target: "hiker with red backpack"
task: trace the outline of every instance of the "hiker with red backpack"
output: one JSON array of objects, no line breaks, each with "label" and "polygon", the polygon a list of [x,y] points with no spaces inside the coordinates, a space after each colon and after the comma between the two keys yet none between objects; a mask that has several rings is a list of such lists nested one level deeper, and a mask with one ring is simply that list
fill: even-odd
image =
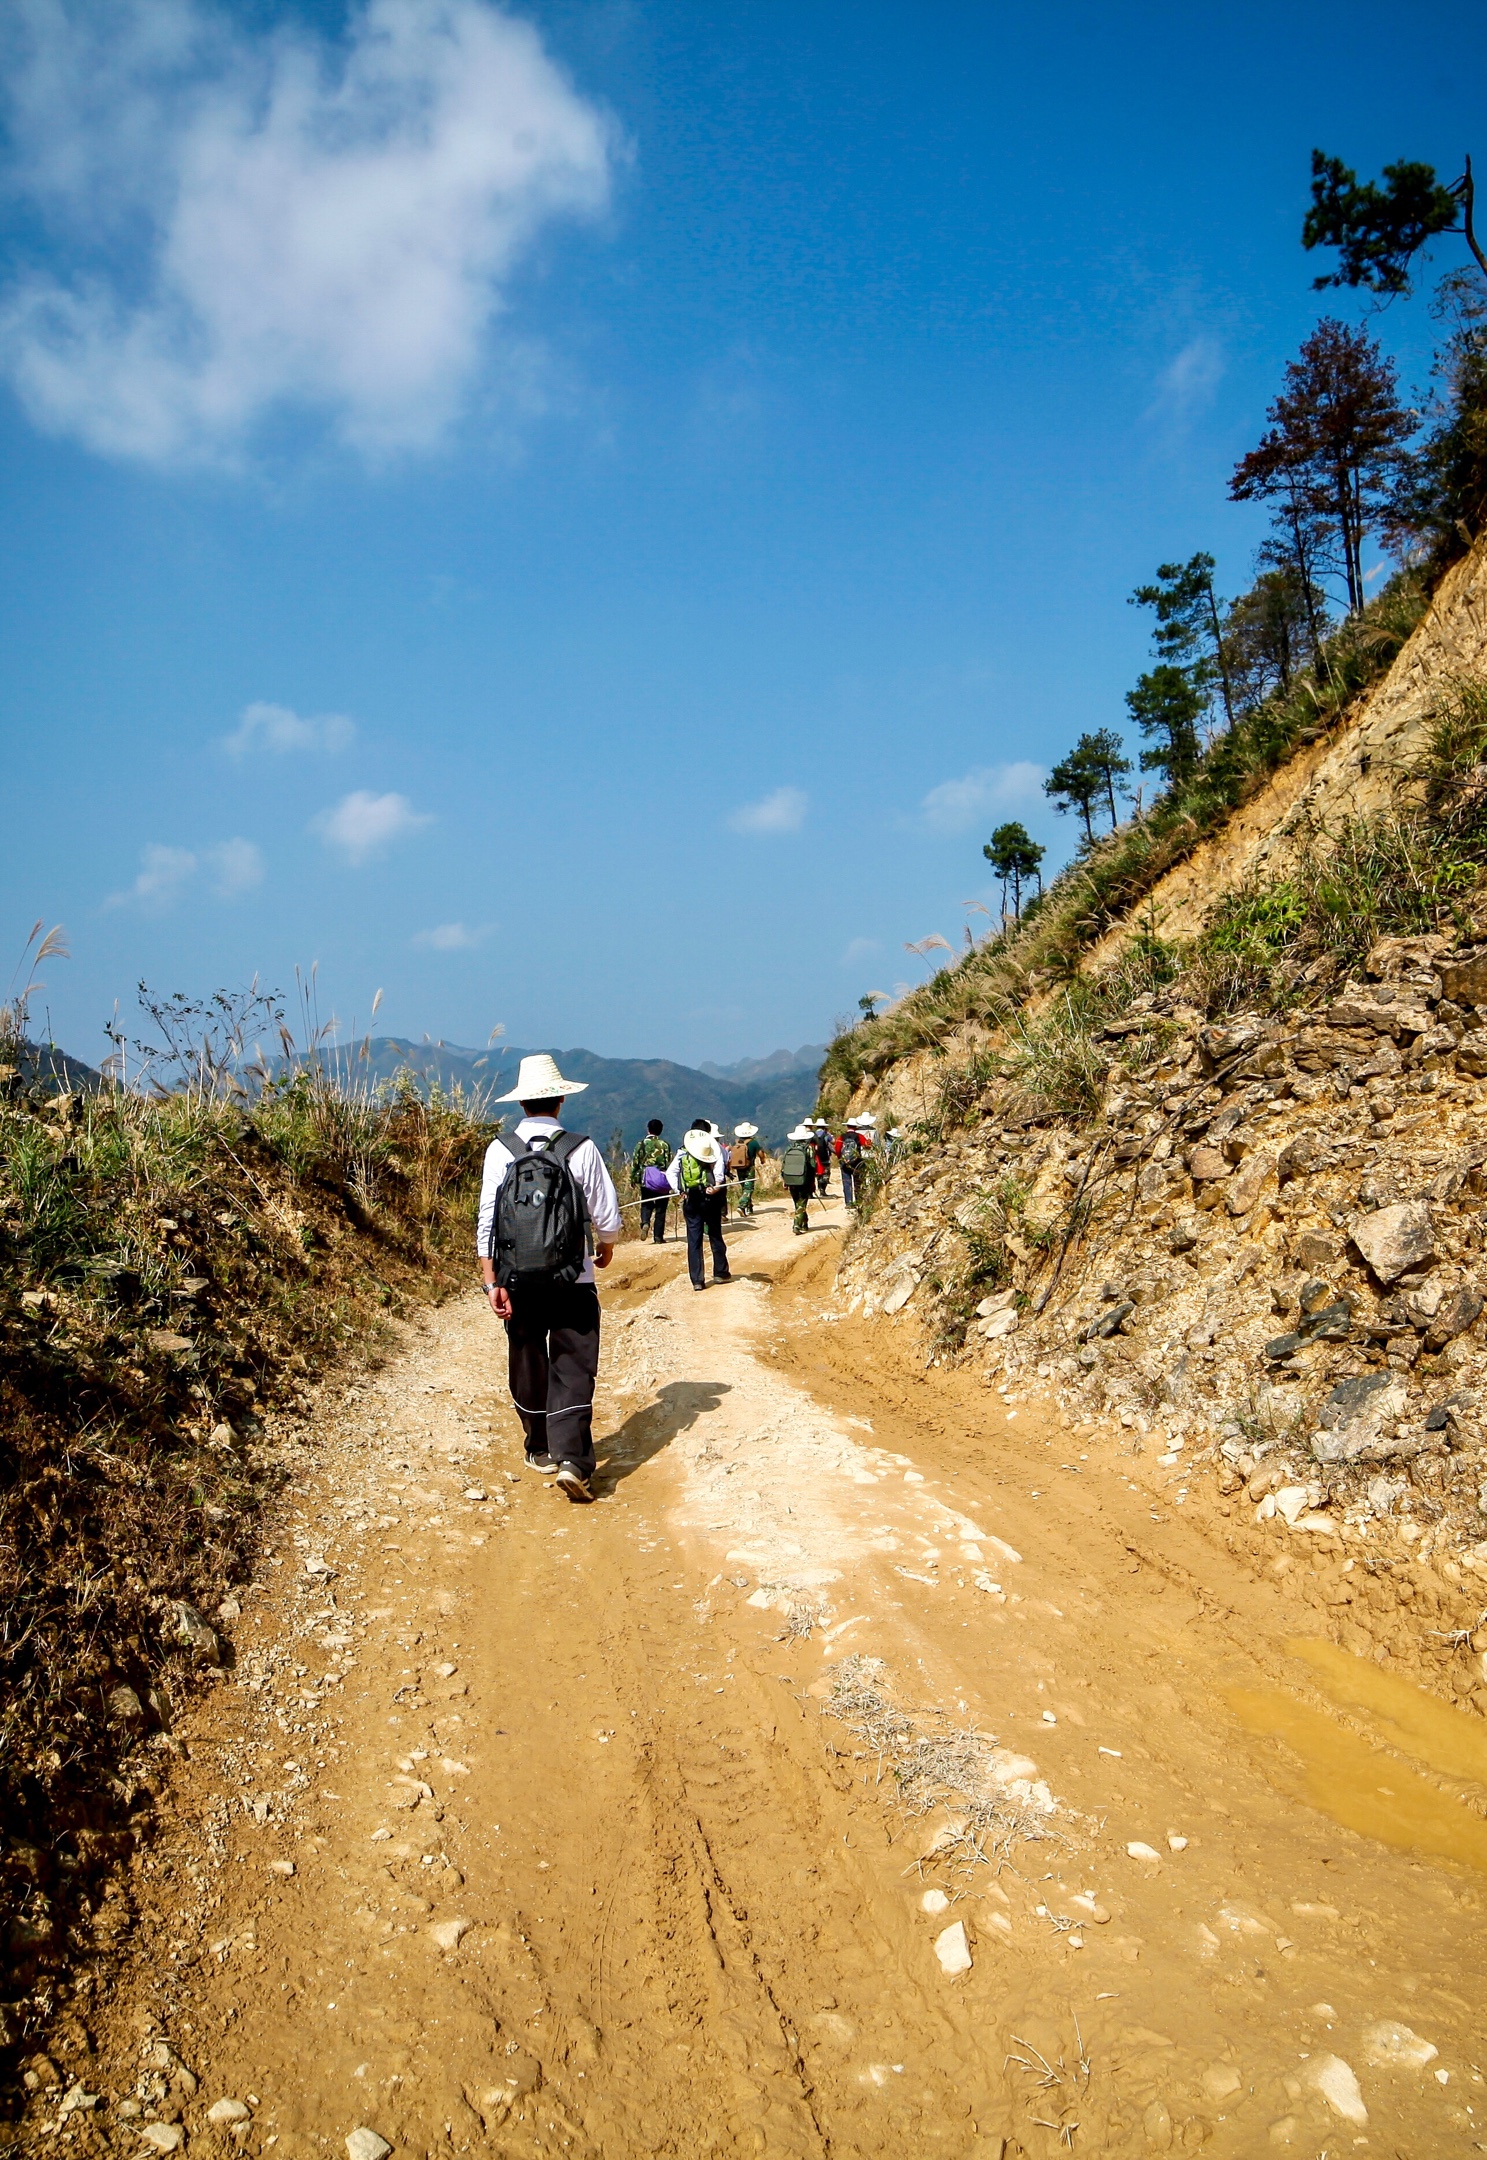
[{"label": "hiker with red backpack", "polygon": [[726,1181],[729,1167],[726,1155],[710,1122],[700,1118],[691,1125],[667,1172],[669,1187],[681,1197],[687,1235],[689,1276],[695,1292],[706,1288],[703,1254],[704,1233],[711,1251],[714,1283],[724,1283],[732,1280],[722,1226],[727,1205]]},{"label": "hiker with red backpack", "polygon": [[589,1137],[564,1131],[559,1122],[565,1098],[587,1087],[563,1078],[550,1054],[522,1057],[516,1088],[499,1101],[520,1103],[522,1114],[512,1133],[498,1135],[486,1151],[477,1224],[477,1252],[491,1311],[507,1328],[509,1389],[523,1427],[527,1465],[556,1475],[556,1483],[570,1501],[590,1502],[595,1461],[592,1432],[592,1405],[599,1358],[600,1312],[594,1270],[609,1265],[623,1218],[605,1160]]},{"label": "hiker with red backpack", "polygon": [[649,1232],[657,1243],[664,1242],[670,1195],[666,1174],[672,1151],[662,1137],[664,1130],[663,1120],[653,1118],[648,1123],[646,1135],[634,1150],[630,1164],[632,1182],[641,1191],[640,1218],[640,1236],[643,1241]]}]

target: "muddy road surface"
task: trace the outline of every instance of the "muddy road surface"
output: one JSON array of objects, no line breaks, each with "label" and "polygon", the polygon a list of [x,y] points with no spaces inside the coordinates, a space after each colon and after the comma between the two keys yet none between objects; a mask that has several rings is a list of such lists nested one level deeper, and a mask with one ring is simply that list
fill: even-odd
[{"label": "muddy road surface", "polygon": [[734,1231],[735,1282],[693,1294],[676,1248],[623,1247],[607,1284],[598,1502],[579,1508],[523,1465],[496,1326],[474,1295],[423,1323],[398,1358],[323,1401],[269,1557],[227,1621],[235,1662],[181,1729],[157,1742],[166,1826],[95,1918],[103,1950],[37,2067],[23,2142],[38,2149],[379,2160],[379,2155],[763,2156],[1353,2153],[1432,2159],[1487,2150],[1483,2044],[1486,1727],[1329,1643],[1295,1587],[1225,1552],[1126,1443],[1071,1432],[1046,1408],[922,1366],[905,1331],[856,1324],[830,1302],[840,1212],[800,1241],[779,1206]]}]

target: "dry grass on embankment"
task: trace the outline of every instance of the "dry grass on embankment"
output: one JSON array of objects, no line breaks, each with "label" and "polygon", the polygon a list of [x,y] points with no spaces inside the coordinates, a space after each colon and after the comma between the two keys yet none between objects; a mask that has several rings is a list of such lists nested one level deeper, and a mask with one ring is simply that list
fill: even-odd
[{"label": "dry grass on embankment", "polygon": [[347,1354],[369,1355],[396,1316],[466,1280],[474,1192],[487,1131],[469,1105],[402,1092],[358,1096],[311,1072],[265,1088],[256,1100],[193,1092],[150,1100],[118,1090],[58,1096],[25,1093],[14,1062],[0,1091],[0,1740],[0,2049],[13,2041],[67,1952],[69,1930],[95,1877],[148,1826],[158,1757],[183,1696],[215,1668],[215,1609],[252,1575],[262,1513],[284,1474],[272,1441],[273,1414],[303,1411],[313,1379]]}]

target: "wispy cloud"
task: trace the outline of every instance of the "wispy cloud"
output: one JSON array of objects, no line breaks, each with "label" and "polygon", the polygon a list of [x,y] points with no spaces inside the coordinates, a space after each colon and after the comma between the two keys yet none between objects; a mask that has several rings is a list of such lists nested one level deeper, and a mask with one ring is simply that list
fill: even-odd
[{"label": "wispy cloud", "polygon": [[877,954],[881,950],[880,941],[867,937],[856,937],[849,942],[842,956],[842,966],[852,966]]},{"label": "wispy cloud", "polygon": [[965,775],[942,782],[928,792],[921,801],[920,812],[923,823],[933,831],[947,834],[964,832],[994,814],[1029,806],[1040,799],[1044,768],[1027,760],[974,769]]},{"label": "wispy cloud", "polygon": [[728,824],[735,832],[753,835],[771,835],[793,833],[802,827],[809,800],[804,792],[794,786],[783,786],[756,802],[742,806],[729,817]]},{"label": "wispy cloud", "polygon": [[202,879],[216,897],[233,900],[256,888],[263,881],[264,867],[261,851],[252,841],[237,837],[197,850],[150,842],[141,852],[141,869],[130,886],[107,897],[106,907],[134,906],[148,913],[164,913]]},{"label": "wispy cloud", "polygon": [[417,812],[405,796],[390,792],[377,796],[366,790],[356,790],[314,818],[310,827],[327,845],[357,867],[384,853],[392,843],[434,822],[430,814]]},{"label": "wispy cloud", "polygon": [[435,926],[416,933],[409,941],[414,948],[443,952],[472,950],[483,944],[496,928],[494,923],[471,927],[460,921]]},{"label": "wispy cloud", "polygon": [[348,747],[356,735],[352,720],[336,713],[302,718],[290,708],[269,702],[255,701],[244,708],[237,728],[222,741],[226,751],[237,759],[258,748],[272,753],[335,752]]},{"label": "wispy cloud", "polygon": [[1216,338],[1201,334],[1191,339],[1159,374],[1155,395],[1147,410],[1147,420],[1164,425],[1175,432],[1180,432],[1209,407],[1226,368],[1222,348]]},{"label": "wispy cloud", "polygon": [[[0,35],[0,73],[9,101],[10,188],[26,200],[47,255],[14,276],[0,322],[0,363],[36,422],[105,454],[158,462],[234,460],[266,417],[288,408],[324,415],[345,442],[376,455],[436,443],[467,403],[491,351],[491,330],[518,262],[554,218],[593,215],[606,205],[616,146],[611,126],[549,59],[536,28],[484,0],[366,0],[334,42],[286,19],[254,36],[207,0],[110,0],[106,6],[11,0]],[[531,363],[513,354],[510,389]]]}]

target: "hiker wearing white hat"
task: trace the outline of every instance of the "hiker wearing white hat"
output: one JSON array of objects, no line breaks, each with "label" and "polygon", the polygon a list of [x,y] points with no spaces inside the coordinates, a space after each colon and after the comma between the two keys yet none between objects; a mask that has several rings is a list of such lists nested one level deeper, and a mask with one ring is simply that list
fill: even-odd
[{"label": "hiker wearing white hat", "polygon": [[734,1126],[734,1144],[728,1155],[728,1173],[739,1180],[739,1201],[738,1212],[741,1217],[753,1218],[757,1159],[763,1150],[758,1139],[758,1127],[751,1122],[743,1121]]},{"label": "hiker wearing white hat", "polygon": [[832,1160],[832,1142],[828,1121],[821,1116],[811,1120],[816,1169],[816,1190],[822,1199],[829,1198],[830,1173]]},{"label": "hiker wearing white hat", "polygon": [[808,1229],[808,1201],[815,1188],[816,1172],[815,1133],[811,1123],[803,1122],[787,1133],[786,1145],[781,1158],[781,1175],[794,1208],[794,1232],[799,1235]]},{"label": "hiker wearing white hat", "polygon": [[592,1433],[592,1404],[599,1357],[600,1313],[593,1269],[609,1265],[622,1217],[610,1174],[592,1139],[564,1131],[559,1122],[565,1099],[588,1085],[563,1078],[549,1053],[522,1057],[516,1087],[500,1101],[520,1103],[522,1114],[513,1131],[494,1140],[486,1152],[477,1225],[477,1252],[491,1310],[507,1327],[509,1389],[523,1427],[528,1465],[553,1472],[569,1500],[589,1501],[595,1462]]},{"label": "hiker wearing white hat", "polygon": [[857,1184],[865,1159],[873,1144],[873,1127],[876,1121],[870,1113],[847,1120],[842,1134],[835,1143],[835,1152],[840,1166],[844,1207],[855,1208],[857,1202]]},{"label": "hiker wearing white hat", "polygon": [[668,1185],[681,1196],[687,1236],[689,1277],[695,1292],[706,1288],[703,1254],[704,1233],[710,1249],[715,1284],[732,1280],[722,1226],[726,1209],[727,1157],[711,1121],[697,1118],[689,1128],[667,1171]]}]

